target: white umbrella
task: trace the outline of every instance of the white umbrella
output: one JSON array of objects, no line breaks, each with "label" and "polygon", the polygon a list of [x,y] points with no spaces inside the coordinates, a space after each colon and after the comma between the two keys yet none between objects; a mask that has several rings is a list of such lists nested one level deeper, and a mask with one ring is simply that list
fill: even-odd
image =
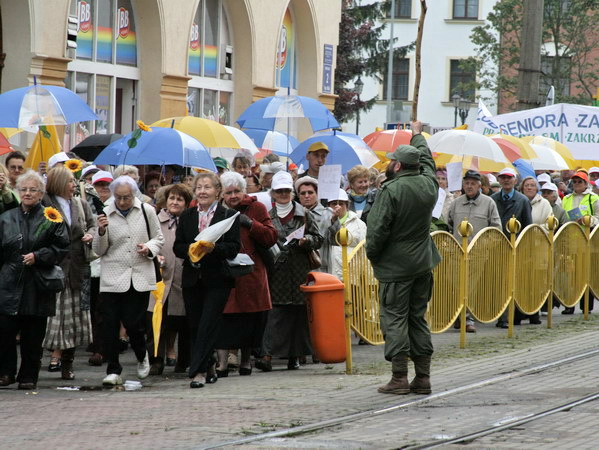
[{"label": "white umbrella", "polygon": [[251,159],[255,159],[255,155],[260,151],[256,146],[251,138],[247,136],[244,132],[234,127],[228,126],[224,126],[238,143],[240,148],[214,147],[210,147],[209,150],[212,157],[221,157],[226,159],[231,163],[233,159],[238,153],[248,157]]},{"label": "white umbrella", "polygon": [[499,145],[492,140],[478,133],[466,130],[453,130],[446,130],[436,133],[427,140],[430,150],[434,152],[464,156],[475,156],[503,163],[509,163]]},{"label": "white umbrella", "polygon": [[535,170],[569,170],[569,166],[563,157],[556,151],[548,147],[541,145],[533,144],[529,144],[537,154],[537,157],[529,160]]}]

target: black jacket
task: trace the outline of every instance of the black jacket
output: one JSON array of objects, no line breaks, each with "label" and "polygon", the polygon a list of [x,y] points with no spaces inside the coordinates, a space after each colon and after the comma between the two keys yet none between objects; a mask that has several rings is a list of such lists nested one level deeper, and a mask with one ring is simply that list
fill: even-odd
[{"label": "black jacket", "polygon": [[515,190],[511,199],[505,200],[503,198],[503,190],[500,190],[492,195],[491,197],[496,203],[501,221],[504,234],[509,237],[509,233],[506,229],[507,222],[514,216],[521,223],[521,230],[532,223],[532,208],[529,200],[526,196]]},{"label": "black jacket", "polygon": [[[42,206],[38,204],[28,213],[24,213],[20,207],[9,210],[0,216],[0,314],[17,315],[53,316],[55,312],[56,294],[38,290],[33,282],[35,269],[40,266],[51,266],[55,264],[59,264],[68,253],[70,242],[65,223],[52,223],[38,234],[37,230],[46,220]],[[31,252],[35,254],[35,263],[31,266],[24,266],[23,261],[23,255]]]},{"label": "black jacket", "polygon": [[[234,287],[235,280],[224,275],[224,268],[225,260],[233,258],[237,255],[240,249],[240,238],[239,219],[237,218],[228,232],[217,241],[212,252],[206,255],[199,261],[200,269],[194,268],[189,260],[188,251],[189,246],[194,243],[198,232],[199,217],[197,208],[193,207],[186,210],[181,214],[177,228],[175,242],[173,246],[173,251],[176,256],[183,259],[182,288],[192,287],[197,285],[199,275],[203,286]],[[218,204],[210,224],[214,224],[234,215],[236,211]]]}]

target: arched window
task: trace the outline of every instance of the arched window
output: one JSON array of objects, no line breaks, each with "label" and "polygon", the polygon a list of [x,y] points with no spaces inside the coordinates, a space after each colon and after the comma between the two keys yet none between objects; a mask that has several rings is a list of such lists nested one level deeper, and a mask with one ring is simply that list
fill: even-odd
[{"label": "arched window", "polygon": [[189,115],[207,118],[226,124],[230,124],[231,99],[233,91],[232,49],[226,12],[221,0],[200,0],[191,29],[188,53],[188,73],[191,78],[189,85],[187,102]]},{"label": "arched window", "polygon": [[291,10],[288,8],[285,13],[279,39],[279,44],[276,56],[276,86],[286,93],[289,89],[293,94],[297,89],[297,71],[296,42],[295,21]]},{"label": "arched window", "polygon": [[132,0],[71,0],[70,15],[78,19],[77,44],[74,61],[69,62],[66,86],[74,91],[88,103],[100,118],[98,121],[78,124],[66,131],[70,142],[65,142],[65,148],[71,148],[87,136],[96,133],[127,133],[133,129],[136,116],[137,83],[140,77],[138,68],[137,41],[135,22],[134,5]]}]

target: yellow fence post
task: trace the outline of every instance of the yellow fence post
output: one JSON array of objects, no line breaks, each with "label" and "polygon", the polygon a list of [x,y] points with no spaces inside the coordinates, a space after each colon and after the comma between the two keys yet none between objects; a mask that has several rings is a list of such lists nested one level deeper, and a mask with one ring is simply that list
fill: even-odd
[{"label": "yellow fence post", "polygon": [[352,357],[351,334],[351,318],[353,314],[352,309],[352,305],[350,291],[349,269],[347,249],[349,238],[347,229],[343,226],[339,231],[337,235],[337,239],[342,248],[342,257],[343,275],[345,294],[345,323],[346,345],[346,374],[352,374]]},{"label": "yellow fence post", "polygon": [[513,338],[513,333],[515,310],[515,284],[516,275],[515,277],[516,269],[516,234],[520,232],[521,226],[520,222],[513,215],[512,218],[508,220],[506,227],[510,234],[510,241],[512,248],[512,270],[509,271],[509,279],[511,294],[511,299],[509,304],[508,317],[508,337]]},{"label": "yellow fence post", "polygon": [[473,233],[473,228],[466,218],[460,223],[458,230],[462,238],[462,250],[463,248],[462,263],[460,266],[460,297],[463,303],[460,315],[460,348],[465,349],[466,329],[466,323],[468,292],[467,284],[468,264],[468,237]]},{"label": "yellow fence post", "polygon": [[591,218],[588,214],[583,217],[583,222],[585,230],[586,244],[586,250],[585,265],[584,270],[586,281],[586,286],[584,296],[584,305],[583,309],[584,315],[584,321],[588,320],[589,310],[589,300],[591,276],[590,273],[591,258],[590,239],[590,228]]},{"label": "yellow fence post", "polygon": [[555,230],[559,227],[559,222],[557,218],[552,214],[547,219],[547,224],[549,232],[549,243],[550,241],[549,250],[548,260],[549,280],[549,285],[550,291],[549,296],[546,303],[547,305],[547,329],[552,328],[552,319],[553,299],[554,277],[554,244]]}]

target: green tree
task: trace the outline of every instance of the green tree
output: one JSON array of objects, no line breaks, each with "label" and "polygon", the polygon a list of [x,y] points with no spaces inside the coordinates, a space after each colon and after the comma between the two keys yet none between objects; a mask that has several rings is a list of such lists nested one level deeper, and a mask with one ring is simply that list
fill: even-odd
[{"label": "green tree", "polygon": [[[334,116],[341,122],[345,122],[354,118],[358,110],[369,111],[377,100],[377,96],[367,99],[358,99],[355,90],[346,86],[356,80],[358,76],[364,77],[369,76],[381,81],[387,68],[389,45],[389,39],[381,39],[382,34],[387,24],[383,21],[388,15],[390,8],[390,1],[388,0],[362,5],[355,0],[343,0],[341,20],[339,31],[339,43],[337,49],[337,60],[335,74],[334,92],[338,97],[335,102]],[[394,48],[394,57],[398,54],[403,57],[414,45]]]},{"label": "green tree", "polygon": [[[544,48],[541,81],[542,94],[546,93],[547,86],[555,85],[556,95],[556,102],[591,104],[594,86],[599,78],[597,71],[599,60],[596,49],[599,48],[599,0],[545,0],[543,31]],[[486,23],[473,29],[470,38],[476,49],[476,56],[465,60],[461,65],[465,70],[477,72],[477,80],[473,84],[463,87],[489,90],[499,95],[510,103],[516,100],[518,78],[516,73],[519,62],[521,40],[523,0],[501,0],[494,6],[493,10],[487,17]],[[568,85],[580,90],[576,95],[568,95]]]}]

